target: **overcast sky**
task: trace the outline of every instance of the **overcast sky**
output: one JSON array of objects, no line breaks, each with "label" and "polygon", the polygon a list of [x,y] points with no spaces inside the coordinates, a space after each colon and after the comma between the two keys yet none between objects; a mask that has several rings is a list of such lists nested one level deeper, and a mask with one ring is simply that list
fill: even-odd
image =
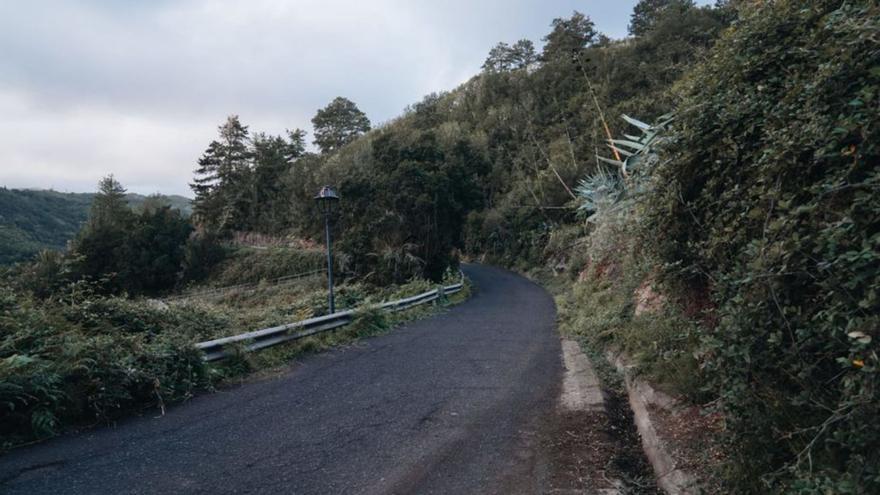
[{"label": "overcast sky", "polygon": [[275,133],[298,127],[308,130],[314,112],[339,95],[353,99],[375,124],[387,121],[429,92],[452,89],[478,72],[489,49],[497,42],[529,38],[539,44],[553,18],[568,16],[576,9],[592,17],[599,30],[613,37],[624,37],[634,0],[167,0],[138,1],[88,0],[0,1],[0,185],[19,188],[51,188],[64,191],[91,191],[101,176],[112,173],[132,192],[191,195],[187,185],[196,161],[228,114],[238,113],[251,130]]}]

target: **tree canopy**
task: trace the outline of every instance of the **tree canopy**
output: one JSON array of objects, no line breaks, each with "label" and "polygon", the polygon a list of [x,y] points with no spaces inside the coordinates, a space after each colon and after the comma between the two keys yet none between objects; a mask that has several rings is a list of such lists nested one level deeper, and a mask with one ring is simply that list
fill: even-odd
[{"label": "tree canopy", "polygon": [[314,129],[314,142],[324,154],[335,151],[371,129],[370,122],[366,115],[359,109],[355,103],[345,97],[337,97],[324,108],[318,110],[312,121]]},{"label": "tree canopy", "polygon": [[72,243],[68,271],[68,277],[90,279],[107,292],[156,293],[169,290],[177,284],[183,260],[184,247],[192,229],[187,219],[178,211],[156,199],[146,201],[139,212],[134,212],[125,201],[125,188],[111,175],[101,179],[86,223]]},{"label": "tree canopy", "polygon": [[648,33],[656,24],[666,10],[673,9],[680,13],[688,10],[694,7],[694,0],[640,0],[635,6],[633,10],[628,28],[629,33],[634,36],[642,36]]},{"label": "tree canopy", "polygon": [[[311,198],[322,184],[335,184],[342,198],[337,222],[339,245],[352,270],[373,280],[400,280],[417,273],[435,279],[457,263],[455,253],[461,250],[486,252],[506,261],[539,259],[542,243],[553,226],[576,220],[574,213],[565,206],[572,201],[573,184],[596,167],[593,157],[607,137],[602,117],[627,111],[647,118],[671,110],[671,102],[663,93],[711,42],[723,26],[713,9],[690,9],[664,18],[651,33],[631,43],[611,42],[600,36],[589,17],[579,12],[553,20],[540,58],[530,40],[498,44],[490,50],[482,73],[453,91],[428,95],[399,118],[376,130],[352,101],[339,97],[317,112],[313,122],[320,155],[303,152],[302,134],[298,131],[284,139],[249,131],[232,117],[202,157],[195,182],[197,225],[224,236],[241,229],[319,238],[321,225]],[[229,157],[241,166],[228,167]],[[240,173],[219,173],[226,168]],[[620,126],[611,120],[611,131]]]},{"label": "tree canopy", "polygon": [[248,230],[261,232],[276,231],[284,228],[289,218],[284,208],[289,202],[285,194],[283,182],[296,161],[305,154],[305,132],[299,129],[286,132],[286,137],[268,135],[264,133],[251,134],[235,114],[218,128],[219,139],[211,142],[198,161],[198,166],[194,173],[195,177],[190,186],[194,193],[193,214],[196,225],[202,229],[217,234]]},{"label": "tree canopy", "polygon": [[488,57],[482,66],[484,70],[499,72],[526,68],[537,62],[538,58],[533,43],[527,39],[523,39],[518,41],[511,46],[504,42],[500,42],[490,50]]},{"label": "tree canopy", "polygon": [[576,57],[580,52],[597,39],[598,34],[592,21],[589,17],[579,12],[574,12],[570,18],[557,18],[552,21],[552,31],[544,37],[545,45],[541,56],[546,62],[551,60]]}]

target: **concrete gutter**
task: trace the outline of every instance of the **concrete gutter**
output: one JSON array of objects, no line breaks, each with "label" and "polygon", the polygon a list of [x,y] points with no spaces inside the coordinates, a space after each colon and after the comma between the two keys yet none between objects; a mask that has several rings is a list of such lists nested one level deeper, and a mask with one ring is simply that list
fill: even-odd
[{"label": "concrete gutter", "polygon": [[677,401],[668,395],[656,390],[643,380],[633,376],[632,368],[623,356],[608,351],[606,358],[624,377],[630,406],[633,412],[636,425],[642,441],[643,449],[655,473],[659,487],[671,495],[694,495],[702,493],[698,481],[694,475],[676,467],[677,465],[666,442],[659,436],[651,418],[649,406],[655,406],[674,412],[678,407]]},{"label": "concrete gutter", "polygon": [[[600,382],[589,359],[584,353],[579,342],[564,337],[561,342],[562,346],[562,354],[565,371],[563,377],[562,391],[559,400],[558,406],[561,411],[567,413],[577,412],[606,415],[605,402]],[[613,487],[597,489],[596,494],[601,495],[622,495],[624,484],[618,480],[605,478]],[[568,491],[555,491],[551,493],[568,493]],[[579,490],[574,490],[570,493],[584,493]]]}]

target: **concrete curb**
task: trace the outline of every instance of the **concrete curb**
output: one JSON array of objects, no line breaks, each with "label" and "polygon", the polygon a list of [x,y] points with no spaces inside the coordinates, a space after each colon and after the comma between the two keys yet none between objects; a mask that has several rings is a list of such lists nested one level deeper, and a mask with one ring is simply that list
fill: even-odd
[{"label": "concrete curb", "polygon": [[675,399],[651,387],[647,382],[634,377],[630,366],[624,356],[608,351],[605,358],[624,376],[630,406],[633,412],[636,425],[642,441],[643,449],[655,473],[659,487],[671,495],[696,495],[702,493],[698,481],[694,475],[676,467],[676,461],[672,456],[666,442],[658,434],[653,424],[648,406],[652,405],[671,411],[677,410],[680,406]]},{"label": "concrete curb", "polygon": [[562,339],[563,361],[565,368],[562,394],[560,398],[560,405],[563,410],[570,411],[604,411],[604,400],[599,381],[588,358],[583,352],[578,342],[570,339]]}]

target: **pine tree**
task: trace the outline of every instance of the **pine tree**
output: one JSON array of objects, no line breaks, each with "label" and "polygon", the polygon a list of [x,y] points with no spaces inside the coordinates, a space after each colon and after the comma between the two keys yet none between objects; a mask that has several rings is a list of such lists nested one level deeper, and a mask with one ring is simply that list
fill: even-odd
[{"label": "pine tree", "polygon": [[537,61],[537,56],[532,42],[527,39],[521,39],[511,46],[506,43],[501,42],[491,49],[487,58],[482,67],[485,70],[492,72],[503,72],[512,70],[525,68]]},{"label": "pine tree", "polygon": [[506,42],[499,42],[496,46],[491,49],[487,58],[481,67],[485,70],[493,72],[502,72],[510,70],[512,67],[512,49]]},{"label": "pine tree", "polygon": [[196,223],[202,226],[215,226],[219,215],[217,204],[218,190],[220,181],[219,174],[221,161],[220,150],[221,144],[217,141],[212,141],[198,161],[198,168],[194,171],[195,177],[189,187],[194,191],[193,210],[193,218]]},{"label": "pine tree", "polygon": [[226,123],[219,127],[221,142],[221,159],[218,172],[220,187],[219,191],[220,215],[217,228],[221,231],[246,229],[247,218],[251,216],[253,206],[251,176],[251,160],[252,154],[249,148],[249,140],[248,127],[241,124],[237,115],[233,115],[228,118]]},{"label": "pine tree", "polygon": [[120,254],[124,243],[133,223],[134,216],[125,199],[125,188],[111,175],[100,179],[98,191],[93,200],[87,222],[72,243],[73,260],[73,270],[77,275],[95,280],[106,279],[106,290],[116,290],[120,287],[117,275],[122,269],[123,258]]},{"label": "pine tree", "polygon": [[306,133],[304,130],[297,128],[292,131],[287,129],[288,140],[287,147],[287,153],[286,157],[288,162],[292,162],[303,155],[305,152],[305,139]]},{"label": "pine tree", "polygon": [[538,61],[538,58],[532,41],[525,39],[521,39],[512,45],[512,58],[516,69],[526,68]]},{"label": "pine tree", "polygon": [[251,155],[249,148],[249,139],[248,126],[242,125],[237,115],[231,115],[224,124],[219,127],[221,142],[220,150],[221,161],[218,173],[221,182],[233,182],[248,169]]},{"label": "pine tree", "polygon": [[103,178],[99,182],[99,189],[95,196],[91,206],[88,223],[90,228],[117,227],[124,225],[129,218],[131,213],[125,198],[126,190],[111,174]]},{"label": "pine tree", "polygon": [[213,141],[199,160],[199,166],[195,171],[196,177],[191,185],[196,197],[194,201],[194,217],[199,226],[205,229],[220,232],[244,228],[252,207],[251,163],[252,155],[247,125],[242,125],[237,115],[232,115],[218,128],[220,137],[219,141]]},{"label": "pine tree", "polygon": [[265,233],[278,233],[289,223],[291,199],[284,180],[292,165],[305,151],[305,132],[299,129],[287,132],[289,141],[280,136],[270,136],[263,133],[256,134],[253,139],[252,215],[248,223],[249,229]]}]

